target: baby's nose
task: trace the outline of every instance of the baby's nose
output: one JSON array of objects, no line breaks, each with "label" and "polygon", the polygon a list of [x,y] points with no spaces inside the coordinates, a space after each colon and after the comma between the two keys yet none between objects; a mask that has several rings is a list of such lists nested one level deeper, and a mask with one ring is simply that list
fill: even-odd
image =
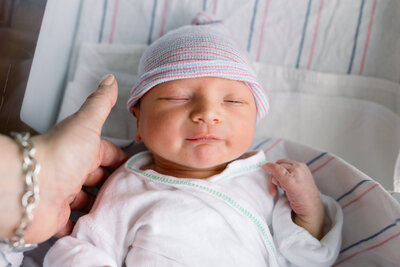
[{"label": "baby's nose", "polygon": [[198,123],[216,124],[221,122],[221,117],[219,109],[217,104],[211,102],[203,101],[197,105],[196,106],[193,110],[191,114],[191,118],[193,122]]}]

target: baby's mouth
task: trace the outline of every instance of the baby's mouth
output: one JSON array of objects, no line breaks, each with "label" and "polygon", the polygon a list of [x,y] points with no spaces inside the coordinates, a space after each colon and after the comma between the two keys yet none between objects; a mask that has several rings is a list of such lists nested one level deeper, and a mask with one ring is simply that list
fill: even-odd
[{"label": "baby's mouth", "polygon": [[187,138],[186,140],[192,142],[215,142],[221,140],[221,139],[215,136],[209,135],[203,135],[201,136],[196,136],[191,138]]}]

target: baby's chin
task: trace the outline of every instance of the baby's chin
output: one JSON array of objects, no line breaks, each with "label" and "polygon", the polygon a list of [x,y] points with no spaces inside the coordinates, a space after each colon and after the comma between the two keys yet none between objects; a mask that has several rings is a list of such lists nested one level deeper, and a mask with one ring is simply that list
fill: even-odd
[{"label": "baby's chin", "polygon": [[203,149],[198,149],[191,151],[185,155],[185,157],[180,159],[183,165],[191,166],[193,168],[204,169],[215,168],[222,165],[225,165],[230,162],[241,156],[245,151],[239,150],[226,149],[223,147],[214,147],[210,148],[206,147],[201,148]]}]

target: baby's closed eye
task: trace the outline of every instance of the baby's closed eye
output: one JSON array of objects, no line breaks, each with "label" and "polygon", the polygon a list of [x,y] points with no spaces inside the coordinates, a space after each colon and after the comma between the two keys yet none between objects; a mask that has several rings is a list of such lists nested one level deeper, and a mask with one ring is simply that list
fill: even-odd
[{"label": "baby's closed eye", "polygon": [[166,96],[164,97],[159,97],[158,100],[165,101],[174,101],[181,102],[190,100],[190,97],[186,96]]},{"label": "baby's closed eye", "polygon": [[242,100],[223,100],[226,102],[231,103],[235,103],[239,104],[244,103]]},{"label": "baby's closed eye", "polygon": [[248,103],[245,99],[237,98],[226,98],[224,99],[224,103],[226,103],[232,105],[243,105]]}]

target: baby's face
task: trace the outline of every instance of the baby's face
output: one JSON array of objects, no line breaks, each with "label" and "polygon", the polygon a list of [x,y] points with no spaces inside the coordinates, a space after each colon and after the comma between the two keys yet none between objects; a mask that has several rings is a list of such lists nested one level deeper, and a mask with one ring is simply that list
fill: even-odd
[{"label": "baby's face", "polygon": [[256,105],[251,91],[243,82],[213,77],[203,77],[178,80],[163,83],[156,86],[143,96],[139,107],[135,107],[134,111],[138,121],[137,138],[142,140],[149,150],[153,153],[155,166],[150,167],[157,170],[157,164],[164,168],[164,174],[180,175],[176,173],[168,173],[165,169],[178,169],[183,171],[181,177],[193,177],[191,172],[210,170],[222,170],[226,164],[240,156],[249,148],[254,135],[256,116]]}]

